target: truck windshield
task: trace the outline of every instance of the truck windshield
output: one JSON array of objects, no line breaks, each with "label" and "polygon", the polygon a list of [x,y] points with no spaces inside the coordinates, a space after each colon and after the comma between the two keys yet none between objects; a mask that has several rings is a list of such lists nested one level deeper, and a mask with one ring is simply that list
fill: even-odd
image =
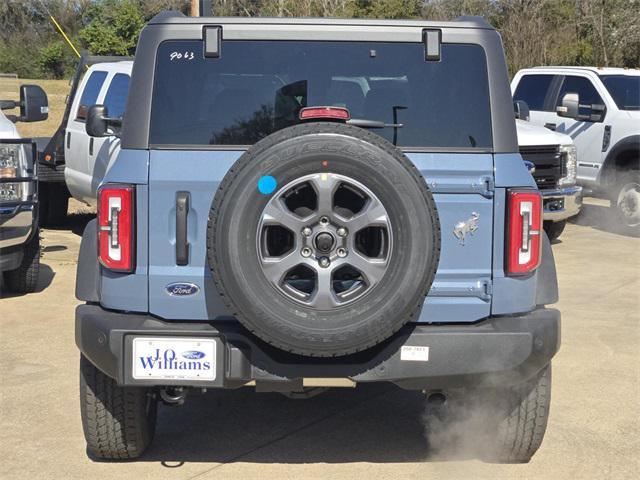
[{"label": "truck windshield", "polygon": [[622,75],[601,75],[602,82],[610,93],[618,108],[622,110],[640,110],[640,76]]},{"label": "truck windshield", "polygon": [[424,46],[420,43],[399,43],[288,41],[224,41],[220,58],[203,58],[202,41],[165,41],[158,48],[151,113],[150,145],[250,145],[278,130],[299,123],[299,110],[308,106],[339,106],[348,108],[353,119],[363,119],[386,123],[403,124],[401,128],[376,129],[372,131],[390,140],[397,135],[397,145],[407,147],[488,148],[492,146],[491,125],[486,60],[482,46],[467,44],[442,44],[441,62],[426,62],[424,56]]}]

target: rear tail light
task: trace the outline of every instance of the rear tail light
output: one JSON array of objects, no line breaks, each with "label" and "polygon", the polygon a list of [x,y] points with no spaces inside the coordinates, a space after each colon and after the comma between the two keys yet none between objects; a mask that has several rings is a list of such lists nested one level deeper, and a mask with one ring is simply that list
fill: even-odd
[{"label": "rear tail light", "polygon": [[341,107],[329,107],[323,106],[321,107],[307,107],[300,110],[299,116],[300,120],[327,119],[342,120],[346,121],[350,119],[350,114],[348,109]]},{"label": "rear tail light", "polygon": [[108,269],[121,272],[132,272],[134,268],[134,248],[135,242],[134,219],[134,187],[126,185],[105,185],[99,189],[98,196],[98,250],[100,263]]},{"label": "rear tail light", "polygon": [[542,204],[540,192],[535,190],[509,190],[508,195],[508,202],[506,266],[506,273],[510,275],[522,275],[533,271],[539,266],[541,258]]}]

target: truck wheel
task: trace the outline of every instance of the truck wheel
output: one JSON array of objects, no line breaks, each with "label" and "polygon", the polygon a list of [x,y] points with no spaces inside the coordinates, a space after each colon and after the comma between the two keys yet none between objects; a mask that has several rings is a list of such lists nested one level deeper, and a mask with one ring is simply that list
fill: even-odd
[{"label": "truck wheel", "polygon": [[494,447],[487,456],[487,460],[499,463],[528,463],[539,448],[545,433],[549,414],[551,387],[551,365],[549,364],[532,380],[521,386],[504,391],[495,392],[493,400],[498,407],[494,429],[495,434],[494,441],[490,442]]},{"label": "truck wheel", "polygon": [[621,172],[618,177],[615,188],[612,193],[611,206],[614,210],[618,223],[628,235],[640,235],[640,171],[634,170],[625,172]]},{"label": "truck wheel", "polygon": [[564,230],[566,225],[566,220],[562,220],[564,221],[552,222],[548,221],[543,224],[544,229],[550,241],[554,241],[554,240],[558,239]]},{"label": "truck wheel", "polygon": [[333,123],[311,123],[280,130],[249,148],[229,171],[220,185],[210,211],[207,242],[209,263],[217,287],[232,314],[248,329],[268,343],[287,351],[308,356],[325,357],[352,354],[382,342],[419,314],[436,272],[440,250],[440,228],[434,200],[420,172],[397,148],[377,135],[353,126]]},{"label": "truck wheel", "polygon": [[445,449],[451,448],[455,451],[465,450],[488,462],[499,463],[527,463],[540,447],[545,433],[549,411],[551,380],[551,368],[548,364],[535,378],[521,386],[509,388],[476,389],[460,392],[460,396],[445,399],[444,395],[438,392],[428,395],[424,420],[429,447],[440,453]]},{"label": "truck wheel", "polygon": [[17,269],[5,272],[4,277],[6,284],[8,290],[19,293],[31,293],[35,291],[38,281],[40,266],[40,238],[39,231],[37,228],[31,238],[24,246],[23,254],[23,258],[20,265]]},{"label": "truck wheel", "polygon": [[54,227],[62,225],[66,218],[68,208],[69,194],[65,185],[57,183],[43,182],[39,182],[39,199],[40,203],[39,210],[39,222],[42,227]]},{"label": "truck wheel", "polygon": [[135,387],[119,387],[116,381],[107,376],[94,366],[91,362],[81,355],[80,362],[80,408],[84,434],[89,454],[99,459],[130,459],[139,457],[150,444],[154,436],[157,413],[157,402],[150,389]]}]

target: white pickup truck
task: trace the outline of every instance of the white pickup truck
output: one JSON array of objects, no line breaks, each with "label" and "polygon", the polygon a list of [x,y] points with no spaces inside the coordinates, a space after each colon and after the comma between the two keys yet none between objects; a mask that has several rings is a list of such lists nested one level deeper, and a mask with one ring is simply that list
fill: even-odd
[{"label": "white pickup truck", "polygon": [[[97,188],[119,147],[119,140],[116,136],[104,137],[91,137],[87,135],[85,122],[88,110],[93,105],[105,105],[110,118],[122,117],[125,107],[133,61],[98,63],[87,71],[74,98],[66,130],[65,153],[65,178],[68,189],[72,196],[85,203],[95,204]],[[523,120],[516,120],[520,151],[543,194],[545,230],[551,239],[557,238],[563,230],[567,219],[579,212],[582,198],[582,188],[576,186],[576,161],[575,148],[570,137],[532,124]]]},{"label": "white pickup truck", "polygon": [[[38,213],[37,171],[35,164],[36,148],[33,140],[21,138],[14,123],[41,121],[48,117],[48,100],[45,92],[38,85],[21,85],[20,90],[20,101],[0,100],[0,274],[4,280],[4,286],[0,280],[0,293],[5,289],[18,293],[26,293],[33,292],[37,285],[39,270],[40,247],[37,217]],[[19,115],[5,115],[2,110],[12,110],[20,107]]]},{"label": "white pickup truck", "polygon": [[[69,195],[91,204],[95,195],[95,188],[93,192],[81,189],[87,184],[92,185],[91,178],[102,178],[104,171],[93,172],[94,165],[103,166],[96,158],[97,153],[104,143],[113,144],[113,137],[107,140],[89,139],[85,134],[85,119],[88,107],[99,102],[106,103],[118,114],[118,109],[124,109],[124,100],[127,96],[129,75],[131,68],[124,61],[129,57],[113,56],[93,56],[83,55],[78,62],[75,72],[70,81],[70,89],[61,121],[53,135],[47,138],[37,138],[38,154],[39,223],[43,226],[59,226],[66,219]],[[67,155],[75,156],[71,161],[73,166],[69,173],[84,176],[80,178],[71,177],[67,180],[71,188],[80,187],[70,194],[65,177]],[[93,73],[99,65],[109,63],[109,67]],[[120,67],[125,71],[125,75],[118,75]]]},{"label": "white pickup truck", "polygon": [[85,123],[88,110],[92,105],[98,104],[105,105],[111,117],[117,118],[123,116],[128,92],[133,61],[101,63],[92,66],[85,75],[73,100],[66,128],[65,145],[65,166],[64,174],[67,187],[73,197],[85,203],[95,204],[97,188],[107,169],[110,158],[114,158],[120,144],[119,139],[114,136],[98,138],[87,136]]},{"label": "white pickup truck", "polygon": [[570,136],[552,131],[546,128],[535,125],[523,119],[516,119],[517,134],[520,153],[534,178],[543,198],[543,209],[544,229],[551,240],[558,239],[565,227],[566,221],[579,213],[582,203],[582,187],[576,185],[576,167],[577,159],[576,148]]},{"label": "white pickup truck", "polygon": [[539,67],[521,70],[514,76],[511,86],[514,100],[527,103],[531,122],[570,135],[576,144],[578,157],[577,172],[578,183],[611,200],[612,213],[618,218],[620,226],[630,234],[640,234],[640,69],[581,67]]}]

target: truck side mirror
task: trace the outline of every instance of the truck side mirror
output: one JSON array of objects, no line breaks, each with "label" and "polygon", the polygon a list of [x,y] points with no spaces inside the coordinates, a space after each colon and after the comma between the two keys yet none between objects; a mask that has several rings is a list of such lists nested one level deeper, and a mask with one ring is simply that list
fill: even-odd
[{"label": "truck side mirror", "polygon": [[567,93],[562,97],[561,105],[556,108],[556,113],[561,117],[577,119],[579,115],[579,94],[575,93]]},{"label": "truck side mirror", "polygon": [[49,111],[47,95],[43,89],[37,85],[21,85],[20,90],[20,116],[17,120],[25,122],[33,122],[47,120]]},{"label": "truck side mirror", "polygon": [[514,108],[515,118],[522,120],[529,121],[530,117],[530,111],[528,105],[525,101],[521,100],[516,100],[518,101],[514,101]]},{"label": "truck side mirror", "polygon": [[86,133],[90,136],[95,137],[118,136],[122,122],[121,118],[108,118],[108,110],[105,105],[97,104],[90,107],[88,111],[85,126]]}]

